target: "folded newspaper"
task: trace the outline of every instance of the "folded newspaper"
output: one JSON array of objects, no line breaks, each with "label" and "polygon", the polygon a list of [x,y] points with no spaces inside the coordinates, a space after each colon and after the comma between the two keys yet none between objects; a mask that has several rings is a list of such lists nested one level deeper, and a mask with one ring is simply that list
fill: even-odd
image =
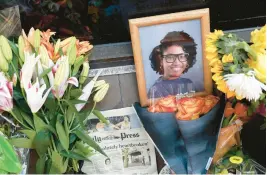
[{"label": "folded newspaper", "polygon": [[154,146],[142,125],[140,122],[134,107],[126,107],[128,108],[117,109],[106,111],[102,111],[102,113],[110,123],[109,125],[104,124],[96,117],[92,115],[87,122],[87,127],[89,134],[100,146],[103,150],[108,156],[107,158],[101,154],[97,153],[90,157],[91,162],[85,161],[81,169],[83,173],[90,174],[110,174],[114,173],[133,174],[157,174],[157,168],[155,152]]}]

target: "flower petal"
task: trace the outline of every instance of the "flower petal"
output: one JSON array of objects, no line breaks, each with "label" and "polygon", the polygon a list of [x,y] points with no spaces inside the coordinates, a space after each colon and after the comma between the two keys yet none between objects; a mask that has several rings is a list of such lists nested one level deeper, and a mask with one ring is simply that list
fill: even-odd
[{"label": "flower petal", "polygon": [[79,83],[76,77],[70,77],[67,81],[67,83],[72,84],[77,87],[79,86]]}]

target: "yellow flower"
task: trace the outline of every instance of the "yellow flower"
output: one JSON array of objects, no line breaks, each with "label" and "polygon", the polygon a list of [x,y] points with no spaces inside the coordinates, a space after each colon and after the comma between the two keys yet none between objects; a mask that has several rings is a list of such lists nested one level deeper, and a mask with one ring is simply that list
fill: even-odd
[{"label": "yellow flower", "polygon": [[209,60],[211,60],[215,58],[216,58],[220,59],[218,57],[218,53],[216,52],[212,52],[214,53],[207,52],[206,58]]},{"label": "yellow flower", "polygon": [[212,41],[216,42],[220,37],[224,35],[224,34],[222,30],[215,30],[214,32],[207,35],[208,36],[206,37]]},{"label": "yellow flower", "polygon": [[223,69],[223,67],[222,62],[218,60],[213,66],[211,69],[211,72],[214,73],[221,73]]},{"label": "yellow flower", "polygon": [[226,83],[223,79],[221,79],[216,82],[217,86],[217,89],[224,93],[225,93],[227,98],[230,98],[235,96],[235,92],[234,91],[230,91]]},{"label": "yellow flower", "polygon": [[253,44],[250,46],[256,54],[266,54],[266,47],[260,43],[256,43],[254,44]]},{"label": "yellow flower", "polygon": [[231,53],[228,55],[224,55],[222,58],[222,62],[225,63],[229,63],[233,62],[233,57]]},{"label": "yellow flower", "polygon": [[250,68],[253,68],[256,74],[255,75],[257,79],[263,83],[266,83],[266,55],[261,54],[257,54],[257,59],[255,62],[252,58],[248,59],[247,63]]},{"label": "yellow flower", "polygon": [[228,88],[225,81],[222,79],[223,80],[219,80],[215,83],[217,84],[217,89],[223,92],[224,93],[226,93],[228,90]]},{"label": "yellow flower", "polygon": [[259,43],[259,42],[266,46],[266,41],[265,43],[266,39],[266,26],[267,25],[263,26],[260,30],[256,29],[252,32],[251,33],[251,42],[254,43]]},{"label": "yellow flower", "polygon": [[208,52],[213,53],[217,51],[217,47],[214,45],[207,45],[206,48],[206,52]]},{"label": "yellow flower", "polygon": [[221,61],[217,58],[213,58],[215,59],[210,60],[209,64],[212,68],[213,67],[216,65],[221,65]]},{"label": "yellow flower", "polygon": [[212,77],[212,78],[215,82],[219,81],[223,79],[223,76],[221,76],[221,73],[215,73]]}]

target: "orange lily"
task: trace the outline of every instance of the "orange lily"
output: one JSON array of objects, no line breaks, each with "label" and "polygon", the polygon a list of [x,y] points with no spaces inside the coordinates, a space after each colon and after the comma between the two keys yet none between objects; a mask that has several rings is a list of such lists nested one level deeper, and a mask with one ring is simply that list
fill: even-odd
[{"label": "orange lily", "polygon": [[48,41],[50,41],[50,37],[56,33],[54,32],[50,32],[50,29],[49,29],[45,32],[41,32],[41,44],[44,45],[47,50],[49,56],[52,61],[55,62],[59,59],[60,56],[57,52],[56,54],[54,50],[54,46],[53,44]]},{"label": "orange lily", "polygon": [[93,45],[89,45],[91,44],[87,41],[83,41],[81,42],[77,41],[76,43],[77,51],[77,56],[79,56],[86,53],[92,49],[93,47]]}]

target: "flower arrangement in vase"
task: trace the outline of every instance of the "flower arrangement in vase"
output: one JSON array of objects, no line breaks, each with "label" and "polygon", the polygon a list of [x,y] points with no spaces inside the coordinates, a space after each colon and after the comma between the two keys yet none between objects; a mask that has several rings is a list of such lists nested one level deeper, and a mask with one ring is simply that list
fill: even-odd
[{"label": "flower arrangement in vase", "polygon": [[[17,132],[21,133],[21,137],[10,137],[8,140],[14,147],[35,149],[39,157],[36,163],[36,173],[51,173],[56,174],[68,172],[75,172],[79,171],[78,160],[85,160],[96,151],[106,155],[101,149],[87,134],[84,125],[86,118],[92,113],[99,117],[103,122],[107,123],[104,116],[98,111],[94,109],[97,103],[103,99],[110,85],[103,80],[96,81],[101,72],[100,70],[90,82],[86,83],[89,70],[88,56],[93,47],[89,42],[85,41],[81,42],[74,37],[70,37],[61,41],[60,39],[55,41],[52,37],[55,33],[48,30],[44,32],[32,28],[27,36],[23,30],[21,35],[20,35],[17,42],[10,41],[3,36],[0,36],[0,109],[3,117],[15,123],[19,126]],[[92,108],[84,107],[89,102],[93,103]],[[87,99],[94,94],[92,100]]]}]

